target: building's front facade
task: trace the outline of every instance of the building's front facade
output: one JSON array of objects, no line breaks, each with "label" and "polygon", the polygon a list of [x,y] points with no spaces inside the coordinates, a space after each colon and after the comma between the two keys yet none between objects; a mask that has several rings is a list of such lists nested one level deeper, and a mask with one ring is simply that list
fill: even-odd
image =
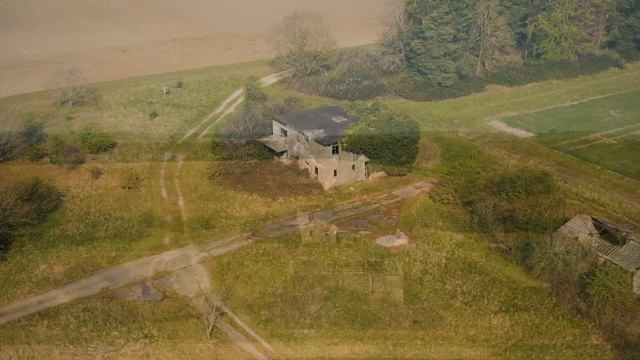
[{"label": "building's front facade", "polygon": [[337,186],[346,185],[366,180],[368,176],[367,164],[369,160],[365,156],[344,151],[341,147],[340,142],[345,131],[357,121],[340,108],[332,105],[294,114],[278,116],[273,120],[273,134],[260,141],[271,149],[279,159],[288,163],[295,163],[302,169],[308,171],[309,175],[318,180],[326,190]]}]

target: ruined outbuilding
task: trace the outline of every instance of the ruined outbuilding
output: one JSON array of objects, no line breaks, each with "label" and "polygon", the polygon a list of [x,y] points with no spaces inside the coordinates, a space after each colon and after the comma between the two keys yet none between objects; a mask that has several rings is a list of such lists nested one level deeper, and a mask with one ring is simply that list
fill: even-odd
[{"label": "ruined outbuilding", "polygon": [[278,159],[288,164],[297,164],[299,168],[308,172],[311,177],[319,181],[325,190],[338,186],[347,185],[366,180],[370,177],[368,166],[369,159],[365,155],[348,152],[342,149],[341,141],[349,129],[358,122],[358,118],[351,116],[342,108],[335,106],[326,106],[297,113],[276,116],[272,121],[273,134],[260,140]]},{"label": "ruined outbuilding", "polygon": [[606,220],[597,218],[587,215],[578,215],[557,230],[554,234],[554,239],[569,239],[577,241],[589,247],[601,258],[614,264],[619,266],[634,275],[633,282],[633,290],[635,295],[640,297],[640,238],[634,232],[632,228],[626,228]]}]

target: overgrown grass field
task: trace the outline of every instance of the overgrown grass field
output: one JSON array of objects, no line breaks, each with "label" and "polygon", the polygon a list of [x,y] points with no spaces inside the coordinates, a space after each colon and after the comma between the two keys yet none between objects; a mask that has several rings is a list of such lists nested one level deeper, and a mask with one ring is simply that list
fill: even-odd
[{"label": "overgrown grass field", "polygon": [[[339,244],[300,244],[297,239],[278,239],[259,244],[221,259],[211,268],[220,284],[233,282],[232,308],[286,355],[311,358],[334,357],[500,357],[611,358],[611,349],[587,322],[555,306],[546,286],[528,277],[518,266],[508,263],[487,246],[486,239],[467,230],[458,220],[460,215],[422,198],[410,204],[402,214],[402,227],[414,240],[405,252],[387,252],[369,242],[347,237]],[[119,81],[97,85],[101,97],[96,104],[75,108],[54,108],[44,92],[2,99],[0,104],[14,110],[18,122],[29,119],[44,120],[45,132],[71,139],[88,126],[112,134],[119,143],[114,151],[88,158],[87,164],[74,168],[23,161],[0,164],[0,184],[4,186],[39,175],[58,187],[65,195],[63,206],[43,223],[20,233],[0,267],[0,305],[34,295],[110,266],[171,249],[250,231],[258,224],[287,217],[299,210],[317,209],[360,197],[370,197],[415,181],[438,177],[438,169],[421,163],[438,163],[438,144],[423,140],[417,170],[410,177],[385,179],[325,193],[287,194],[285,188],[296,185],[296,177],[289,173],[267,191],[258,186],[229,186],[209,180],[211,163],[209,139],[175,146],[175,142],[207,115],[251,75],[261,76],[273,72],[265,61]],[[634,63],[624,70],[614,70],[565,81],[552,81],[513,88],[495,87],[483,93],[449,101],[422,103],[396,99],[380,99],[397,110],[419,121],[426,134],[436,131],[463,136],[510,163],[525,164],[552,172],[585,210],[640,221],[640,186],[637,180],[601,170],[588,163],[561,154],[534,140],[524,140],[498,134],[485,123],[491,119],[517,115],[622,91],[638,90],[640,67]],[[106,297],[78,301],[2,327],[0,338],[15,338],[0,345],[32,355],[55,348],[85,351],[94,346],[110,348],[130,335],[149,337],[135,343],[159,349],[157,353],[175,354],[202,340],[196,319],[172,298],[155,310],[142,304],[129,305]],[[343,270],[360,267],[370,261],[396,275],[380,281],[383,293],[370,293],[369,274],[340,277],[326,274],[328,264]],[[331,99],[303,95],[275,86],[266,91],[276,101],[291,95],[302,98],[306,106],[342,103]],[[166,164],[164,181],[169,201],[161,196],[162,155],[169,150],[187,155],[180,171],[174,157]],[[123,179],[133,171],[144,180],[136,189],[123,189]],[[622,99],[619,108],[629,114],[636,102],[632,96]],[[124,317],[136,318],[154,331],[148,335]],[[178,187],[185,198],[186,219],[178,208]],[[223,344],[221,358],[242,356],[230,350]],[[171,85],[171,96],[162,98],[161,86]],[[19,122],[0,124],[0,131],[17,126]],[[94,166],[104,172],[95,180],[91,175]],[[266,172],[270,181],[277,181],[271,172]],[[621,156],[633,157],[626,148]],[[168,327],[169,335],[158,333]]]},{"label": "overgrown grass field", "polygon": [[610,348],[585,321],[558,308],[545,285],[533,280],[517,266],[509,263],[487,247],[487,239],[466,231],[464,215],[433,203],[426,195],[404,206],[401,217],[401,229],[411,235],[412,243],[408,248],[396,251],[381,248],[368,237],[340,236],[336,242],[322,237],[312,241],[293,236],[263,242],[216,260],[212,266],[216,284],[229,296],[231,305],[272,341],[284,357],[309,358],[595,358],[613,358]]}]

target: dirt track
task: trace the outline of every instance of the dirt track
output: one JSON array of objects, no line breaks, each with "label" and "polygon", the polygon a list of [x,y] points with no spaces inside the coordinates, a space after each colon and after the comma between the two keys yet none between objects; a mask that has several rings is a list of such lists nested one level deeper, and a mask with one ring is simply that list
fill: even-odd
[{"label": "dirt track", "polygon": [[[208,258],[217,257],[237,250],[258,240],[289,234],[299,231],[303,228],[313,226],[315,222],[303,222],[300,218],[296,217],[291,219],[262,225],[255,234],[245,234],[200,245],[194,245],[144,258],[102,270],[95,274],[44,293],[0,308],[0,325],[43,310],[78,299],[98,294],[104,291],[114,290],[133,283],[148,279],[159,273],[170,273],[191,267]],[[430,191],[432,184],[424,182],[414,184],[380,196],[372,201],[364,202],[356,201],[331,209],[314,213],[308,217],[326,222],[333,222],[371,211],[379,207],[410,199]]]},{"label": "dirt track", "polygon": [[373,42],[378,36],[380,19],[386,0],[187,0],[183,1],[167,0],[55,0],[0,0],[0,46],[2,53],[0,60],[0,97],[38,90],[51,79],[61,64],[80,67],[91,81],[104,81],[149,74],[173,71],[266,58],[272,55],[265,37],[273,25],[295,9],[309,9],[321,14],[327,21],[340,46],[346,46]]}]

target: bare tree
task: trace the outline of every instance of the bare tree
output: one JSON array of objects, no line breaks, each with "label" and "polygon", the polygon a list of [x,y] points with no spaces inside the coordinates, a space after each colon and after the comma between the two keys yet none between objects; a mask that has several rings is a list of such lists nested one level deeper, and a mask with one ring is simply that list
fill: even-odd
[{"label": "bare tree", "polygon": [[470,47],[476,58],[476,75],[480,76],[487,71],[490,71],[495,65],[499,61],[507,58],[515,52],[515,45],[512,32],[505,17],[500,14],[498,0],[478,0],[473,9],[473,16],[470,34]]},{"label": "bare tree", "polygon": [[243,138],[250,137],[258,126],[260,121],[258,114],[248,109],[246,111],[234,117],[231,123],[232,132],[236,137]]},{"label": "bare tree", "polygon": [[87,85],[88,81],[80,69],[73,67],[65,70],[64,66],[60,66],[59,70],[49,82],[45,84],[45,88],[56,106],[67,106],[71,107],[75,106],[84,105],[97,100],[97,90]]},{"label": "bare tree", "polygon": [[581,2],[580,3],[580,11],[581,15],[584,19],[585,26],[585,30],[590,41],[589,50],[595,53],[600,53],[602,44],[607,40],[608,25],[610,16],[614,13],[616,5],[616,1],[612,0],[586,0]]},{"label": "bare tree", "polygon": [[215,295],[211,292],[205,292],[202,296],[204,302],[204,306],[202,315],[202,319],[204,324],[207,338],[210,339],[212,335],[215,328],[221,320],[225,313],[225,308],[221,299]]},{"label": "bare tree", "polygon": [[380,41],[382,50],[381,54],[382,66],[386,71],[393,72],[406,65],[407,44],[409,40],[410,32],[410,24],[407,18],[404,0],[390,0],[387,3],[384,15],[382,20],[383,26],[383,31]]},{"label": "bare tree", "polygon": [[335,47],[335,42],[330,33],[329,28],[322,17],[310,11],[306,11],[298,10],[283,19],[281,23],[274,27],[269,37],[269,40],[277,54],[278,61],[285,67],[292,70],[294,75],[307,75],[313,73],[320,72],[327,64],[330,53]]}]

